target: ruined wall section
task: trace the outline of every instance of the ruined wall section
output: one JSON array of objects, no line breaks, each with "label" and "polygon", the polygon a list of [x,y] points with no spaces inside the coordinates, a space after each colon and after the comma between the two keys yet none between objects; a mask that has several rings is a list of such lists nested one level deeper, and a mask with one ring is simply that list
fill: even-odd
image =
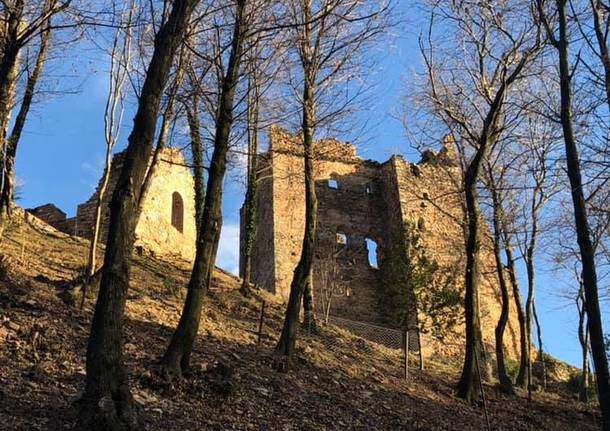
[{"label": "ruined wall section", "polygon": [[[374,288],[379,281],[379,271],[369,266],[365,238],[371,238],[378,242],[380,255],[383,248],[384,217],[382,212],[383,204],[380,194],[370,194],[371,185],[377,181],[380,167],[378,163],[365,161],[357,156],[354,146],[334,140],[317,141],[315,148],[315,168],[316,190],[319,202],[318,215],[318,231],[314,267],[314,293],[317,309],[322,309],[320,289],[326,288],[327,274],[336,264],[339,282],[331,304],[333,314],[373,321],[378,320]],[[274,271],[275,281],[273,291],[287,300],[294,270],[299,261],[303,240],[305,215],[303,161],[301,138],[274,127],[270,133],[270,157],[273,168],[273,181],[271,199],[273,203],[273,243],[275,252]],[[345,236],[346,244],[339,244],[337,233]],[[258,225],[264,224],[266,219],[261,212]],[[329,187],[329,179],[336,181],[336,188]],[[255,273],[261,271],[254,266]]]},{"label": "ruined wall section", "polygon": [[[440,154],[428,153],[419,164],[412,164],[399,157],[393,157],[389,162],[395,171],[399,189],[399,203],[403,220],[419,230],[421,240],[429,257],[433,258],[446,270],[454,272],[457,285],[463,289],[465,261],[464,246],[464,232],[461,222],[463,218],[463,198],[461,192],[461,172],[455,161],[446,154],[451,151],[447,142]],[[501,311],[500,304],[498,282],[488,226],[484,223],[480,253],[480,263],[481,285],[479,294],[481,323],[484,341],[488,352],[492,355],[495,341],[494,331]],[[433,346],[436,352],[447,355],[454,354],[463,347],[464,325],[459,325],[446,335],[441,343],[428,341],[427,346]],[[505,335],[505,341],[508,352],[512,357],[516,357],[518,349],[518,323],[514,304],[511,299],[510,319]]]},{"label": "ruined wall section", "polygon": [[[274,239],[274,197],[273,153],[268,152],[259,156],[258,165],[259,170],[257,189],[256,235],[252,249],[252,262],[251,282],[261,288],[276,294],[275,281],[275,260],[276,262]],[[240,253],[239,260],[240,275],[243,279],[244,271],[243,255],[245,232],[245,209],[243,206],[240,211]]]},{"label": "ruined wall section", "polygon": [[[184,157],[178,149],[165,148],[160,155],[159,161],[153,173],[149,189],[144,198],[141,214],[135,232],[135,247],[160,256],[175,256],[187,259],[194,259],[196,233],[194,203],[194,183],[190,169],[186,164]],[[107,238],[110,212],[109,206],[124,162],[125,152],[114,155],[109,181],[102,204],[101,241],[105,242]],[[87,202],[78,205],[75,226],[76,235],[91,239],[95,217],[95,208],[101,182],[99,186]],[[172,212],[179,213],[182,222],[179,228],[172,224]]]}]

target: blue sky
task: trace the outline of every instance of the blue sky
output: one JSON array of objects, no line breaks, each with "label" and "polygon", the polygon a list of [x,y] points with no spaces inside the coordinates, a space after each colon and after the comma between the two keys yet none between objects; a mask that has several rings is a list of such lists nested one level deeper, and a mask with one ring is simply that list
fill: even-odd
[{"label": "blue sky", "polygon": [[[17,177],[22,184],[20,205],[27,208],[51,202],[63,209],[69,216],[74,214],[77,204],[86,200],[93,191],[101,174],[104,154],[103,127],[103,113],[106,94],[107,80],[100,52],[76,48],[74,54],[52,68],[53,73],[62,73],[68,69],[73,77],[67,87],[80,87],[76,93],[43,98],[34,108],[28,120],[19,149],[16,166]],[[402,126],[393,116],[399,104],[405,81],[420,62],[416,49],[416,35],[412,31],[415,26],[405,23],[395,30],[403,36],[381,47],[379,68],[373,81],[377,82],[375,104],[359,115],[371,120],[372,125],[359,148],[362,157],[385,161],[392,153],[401,153],[411,160],[417,159],[410,148]],[[556,294],[572,280],[552,272],[548,265],[541,261],[540,267],[538,293],[538,308],[543,327],[546,349],[552,354],[575,365],[580,363],[580,353],[576,335],[576,315],[574,307]],[[235,180],[236,175],[228,175],[223,205],[224,223],[217,264],[230,271],[237,272],[239,235],[238,222],[238,211],[243,199],[241,184]],[[117,149],[123,148],[132,123],[131,117],[126,115],[121,140]],[[402,12],[407,11],[402,1],[399,7]]]}]

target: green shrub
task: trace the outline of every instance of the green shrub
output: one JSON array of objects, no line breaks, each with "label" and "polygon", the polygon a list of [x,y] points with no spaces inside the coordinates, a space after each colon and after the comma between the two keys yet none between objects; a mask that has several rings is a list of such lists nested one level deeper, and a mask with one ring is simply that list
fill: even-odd
[{"label": "green shrub", "polygon": [[507,372],[507,373],[513,382],[515,381],[519,371],[520,363],[520,362],[514,359],[509,357],[505,357],[505,364]]}]

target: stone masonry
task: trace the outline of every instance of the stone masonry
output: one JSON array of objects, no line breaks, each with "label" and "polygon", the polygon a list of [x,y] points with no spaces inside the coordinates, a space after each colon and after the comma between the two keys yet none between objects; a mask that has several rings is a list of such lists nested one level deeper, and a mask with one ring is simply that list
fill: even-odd
[{"label": "stone masonry", "polygon": [[[183,154],[178,150],[166,147],[160,155],[158,164],[152,174],[150,186],[143,200],[141,214],[135,230],[135,249],[161,256],[174,256],[189,260],[194,258],[196,233],[194,213],[194,183],[190,168],[186,164]],[[77,215],[67,219],[65,213],[51,204],[41,206],[28,211],[57,229],[67,233],[85,238],[92,238],[96,204],[100,185],[89,199],[77,207]],[[125,153],[121,152],[114,156],[108,185],[103,199],[102,208],[101,241],[105,243],[108,233],[109,215],[110,211],[109,206],[124,161]]]},{"label": "stone masonry", "polygon": [[[335,140],[322,140],[315,144],[315,175],[318,200],[318,230],[313,279],[315,307],[320,310],[323,285],[333,278],[337,283],[336,293],[331,302],[331,315],[376,323],[384,322],[377,308],[376,290],[382,281],[382,272],[369,261],[370,248],[376,244],[377,266],[382,265],[396,227],[407,221],[418,228],[428,255],[436,260],[441,266],[463,271],[464,233],[460,223],[463,203],[459,188],[461,178],[453,143],[446,139],[440,152],[426,151],[418,164],[410,163],[397,155],[382,163],[363,159],[357,156],[355,146]],[[299,137],[274,126],[269,133],[270,146],[268,152],[262,155],[258,197],[257,236],[253,249],[253,283],[287,299],[294,270],[300,257],[304,228],[305,211],[302,148]],[[486,345],[493,345],[495,326],[500,313],[498,285],[490,243],[485,239],[481,251],[481,265],[482,283],[480,295],[482,328]],[[434,350],[445,353],[455,353],[454,346],[463,345],[463,325],[458,325],[452,334],[446,334],[444,345],[437,345]],[[511,304],[511,316],[505,339],[509,353],[515,353],[518,347],[518,328],[515,311]],[[330,257],[339,250],[336,259]]]}]

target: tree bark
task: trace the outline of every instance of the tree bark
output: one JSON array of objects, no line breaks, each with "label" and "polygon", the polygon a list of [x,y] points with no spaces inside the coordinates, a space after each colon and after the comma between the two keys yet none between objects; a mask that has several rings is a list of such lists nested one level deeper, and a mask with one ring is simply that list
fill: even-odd
[{"label": "tree bark", "polygon": [[243,277],[241,289],[242,294],[249,296],[251,288],[250,289],[252,266],[252,253],[254,242],[256,238],[257,197],[258,187],[257,180],[258,160],[259,108],[259,100],[260,96],[259,91],[258,77],[256,73],[256,64],[250,71],[247,114],[248,118],[248,170],[247,187],[244,206],[245,213],[244,248],[243,254],[244,258]]},{"label": "tree bark", "polygon": [[559,56],[559,69],[561,100],[561,107],[560,116],[566,152],[567,172],[571,188],[571,194],[574,210],[575,224],[582,265],[582,274],[593,362],[595,366],[598,393],[603,425],[603,430],[610,430],[610,376],[605,348],[603,328],[599,302],[597,277],[594,250],[592,242],[584,194],[578,147],[573,128],[572,95],[571,73],[569,63],[569,47],[566,8],[567,0],[556,0],[558,12],[559,38],[553,41]]},{"label": "tree bark", "polygon": [[513,384],[506,370],[504,345],[503,340],[505,330],[509,317],[509,308],[510,298],[505,273],[504,266],[501,259],[501,223],[502,211],[497,189],[490,169],[489,175],[490,179],[490,191],[492,196],[493,212],[493,245],[494,255],[498,277],[501,296],[501,313],[495,331],[495,338],[496,358],[500,390],[508,394],[514,394]]},{"label": "tree bark", "polygon": [[465,172],[464,185],[468,231],[466,246],[465,304],[466,348],[464,364],[457,392],[458,396],[473,404],[478,403],[482,390],[478,377],[482,347],[482,338],[479,314],[478,291],[479,276],[478,271],[478,255],[480,244],[479,236],[480,214],[477,191],[477,184],[482,163],[488,150],[497,136],[497,126],[508,89],[519,75],[527,60],[528,56],[524,55],[515,69],[508,78],[505,69],[501,87],[497,91],[486,115],[477,144],[476,152]]},{"label": "tree bark", "polygon": [[310,277],[306,285],[303,296],[304,327],[306,328],[308,332],[315,331],[316,329],[316,323],[314,306],[313,287],[313,279],[314,278]]},{"label": "tree bark", "polygon": [[535,300],[535,267],[534,258],[537,244],[539,208],[537,204],[537,197],[540,191],[535,189],[532,199],[532,205],[530,214],[532,222],[532,227],[530,239],[526,249],[525,258],[528,286],[528,293],[526,301],[526,369],[528,397],[531,401],[532,394],[533,378],[532,370],[532,356],[531,351],[533,344],[532,340]]},{"label": "tree bark", "polygon": [[203,301],[211,280],[216,257],[222,222],[221,203],[227,155],[230,141],[230,134],[233,122],[234,98],[240,74],[240,66],[246,28],[246,15],[245,8],[247,0],[236,0],[236,15],[231,46],[231,51],[226,74],[223,79],[217,118],[213,154],[210,165],[205,200],[196,247],[196,256],[189,283],[187,296],[179,322],[161,362],[161,368],[164,378],[169,381],[181,376],[189,367],[190,356],[199,327]]},{"label": "tree bark", "polygon": [[588,388],[589,390],[589,343],[588,332],[586,322],[586,314],[584,300],[584,291],[582,282],[580,282],[579,290],[576,302],[579,315],[578,333],[579,341],[581,345],[582,357],[582,369],[580,386],[579,391],[579,401],[587,403],[589,400]]},{"label": "tree bark", "polygon": [[192,107],[185,106],[191,141],[191,150],[193,162],[194,185],[195,207],[195,224],[198,237],[200,227],[205,199],[204,169],[203,164],[203,142],[201,137],[198,105],[199,101],[195,95],[192,100]]},{"label": "tree bark", "polygon": [[480,213],[476,188],[481,163],[489,143],[488,137],[484,134],[479,143],[479,147],[465,174],[465,196],[467,211],[468,231],[466,249],[465,300],[466,344],[465,360],[460,380],[458,384],[458,396],[473,404],[478,402],[481,395],[481,389],[477,373],[478,369],[477,363],[481,357],[481,346],[482,340],[479,316],[478,289],[479,276],[478,271],[479,231]]},{"label": "tree bark", "polygon": [[[6,27],[0,60],[0,153],[2,168],[1,196],[4,196],[4,189],[10,190],[13,186],[9,171],[12,175],[14,160],[9,160],[10,145],[7,139],[12,109],[14,102],[16,86],[19,53],[20,49],[19,36],[19,30],[22,23],[25,0],[16,0],[11,9],[7,9]],[[9,222],[11,213],[10,202],[5,202],[2,198],[0,208],[0,239]]]},{"label": "tree bark", "polygon": [[547,384],[546,365],[544,353],[544,348],[542,338],[542,331],[539,319],[537,313],[536,309],[535,302],[533,306],[533,310],[534,320],[536,325],[537,331],[537,336],[539,348],[539,353],[538,357],[541,365],[542,379],[542,386],[544,390],[546,390]]},{"label": "tree bark", "polygon": [[[604,29],[604,23],[602,23],[602,16],[604,16],[604,7],[607,8],[600,0],[590,0],[592,10],[594,29],[598,44],[599,52],[598,54],[604,71],[604,78],[605,90],[608,107],[610,110],[610,51],[607,43],[608,35],[607,24],[605,25],[606,29]],[[605,11],[606,16],[610,12]]]},{"label": "tree bark", "polygon": [[276,347],[276,352],[285,358],[278,367],[286,367],[295,350],[299,315],[303,293],[311,276],[314,254],[314,248],[317,231],[317,215],[318,203],[315,189],[314,166],[314,143],[313,139],[315,123],[315,75],[310,44],[311,1],[302,3],[303,11],[303,33],[301,43],[301,56],[304,76],[302,124],[304,159],[305,205],[305,228],[300,259],[294,271],[286,313],[280,338]]},{"label": "tree bark", "polygon": [[527,343],[525,315],[523,304],[521,291],[516,273],[515,260],[512,248],[512,241],[511,236],[508,231],[508,227],[503,222],[503,228],[504,248],[507,261],[507,268],[512,289],[516,308],[520,332],[520,364],[518,374],[515,383],[517,386],[526,387],[527,379]]},{"label": "tree bark", "polygon": [[123,317],[129,282],[130,258],[133,245],[139,199],[142,185],[150,159],[162,94],[167,81],[173,60],[197,0],[175,0],[169,18],[161,27],[155,38],[154,49],[141,93],[132,131],[128,141],[124,164],[111,202],[109,232],[98,298],[95,308],[87,351],[86,366],[86,385],[80,409],[79,423],[80,429],[113,430],[138,430],[143,428],[131,394],[123,361],[122,341],[123,331]]}]

